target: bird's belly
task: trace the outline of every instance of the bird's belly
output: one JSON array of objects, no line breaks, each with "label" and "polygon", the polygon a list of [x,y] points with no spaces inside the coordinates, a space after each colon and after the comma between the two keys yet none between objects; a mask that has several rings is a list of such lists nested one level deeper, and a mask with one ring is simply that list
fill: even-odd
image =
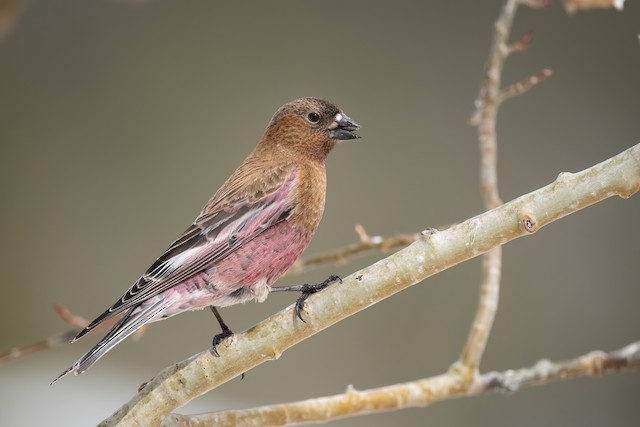
[{"label": "bird's belly", "polygon": [[289,222],[283,221],[267,230],[234,251],[218,263],[211,267],[209,271],[210,277],[213,283],[223,283],[239,287],[248,287],[264,280],[267,286],[271,285],[287,271],[308,245],[313,233],[301,233],[291,226]]},{"label": "bird's belly", "polygon": [[266,231],[237,249],[208,269],[173,287],[164,292],[161,298],[174,300],[163,313],[162,318],[169,317],[184,311],[201,309],[210,306],[224,307],[253,300],[263,302],[267,297],[273,283],[287,271],[308,245],[310,238],[300,234],[285,221]]}]

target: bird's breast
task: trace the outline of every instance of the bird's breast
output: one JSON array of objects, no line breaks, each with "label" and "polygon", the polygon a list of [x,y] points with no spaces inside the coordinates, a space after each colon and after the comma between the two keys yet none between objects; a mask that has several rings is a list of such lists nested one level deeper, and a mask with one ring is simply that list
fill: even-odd
[{"label": "bird's breast", "polygon": [[238,287],[247,287],[266,279],[266,284],[270,285],[280,278],[291,266],[307,247],[312,236],[308,233],[299,231],[288,219],[271,227],[230,254],[224,259],[211,268],[209,272],[212,283]]},{"label": "bird's breast", "polygon": [[294,195],[294,204],[290,219],[294,227],[298,229],[303,233],[309,233],[311,238],[319,224],[324,211],[326,191],[326,174],[324,164],[319,165],[309,165],[299,170]]}]

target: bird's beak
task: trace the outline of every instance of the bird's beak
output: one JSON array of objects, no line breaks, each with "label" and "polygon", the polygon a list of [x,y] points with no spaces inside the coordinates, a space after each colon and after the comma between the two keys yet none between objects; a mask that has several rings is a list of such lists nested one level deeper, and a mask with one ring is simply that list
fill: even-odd
[{"label": "bird's beak", "polygon": [[362,137],[353,132],[360,128],[360,125],[354,121],[344,113],[337,113],[334,120],[329,127],[331,130],[331,138],[338,140],[344,140],[357,139]]}]

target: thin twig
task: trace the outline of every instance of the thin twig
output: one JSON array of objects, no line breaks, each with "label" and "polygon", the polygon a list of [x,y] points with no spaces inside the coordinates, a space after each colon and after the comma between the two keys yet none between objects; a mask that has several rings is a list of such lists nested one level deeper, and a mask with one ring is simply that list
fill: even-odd
[{"label": "thin twig", "polygon": [[[80,331],[88,325],[89,321],[85,318],[74,314],[64,306],[54,302],[54,310],[59,317],[73,328],[63,332],[56,333],[40,341],[22,346],[16,347],[4,352],[0,353],[0,367],[4,364],[24,358],[38,352],[50,349],[70,343]],[[104,330],[112,327],[119,319],[116,317],[100,324],[96,329],[99,330]],[[146,330],[147,324],[133,333],[132,339],[137,340],[142,336]]]},{"label": "thin twig", "polygon": [[622,11],[624,6],[625,0],[564,0],[564,7],[566,12],[571,15],[579,11],[582,11],[599,8],[613,8]]},{"label": "thin twig", "polygon": [[341,264],[345,263],[352,257],[374,250],[384,252],[405,247],[414,242],[420,235],[419,233],[405,234],[400,234],[388,237],[378,236],[369,236],[361,225],[356,225],[356,232],[360,238],[359,242],[323,253],[304,257],[295,262],[288,274],[295,275],[305,272],[312,268],[327,264]]},{"label": "thin twig", "polygon": [[619,350],[608,352],[595,351],[577,358],[555,363],[547,360],[543,360],[530,367],[500,372],[491,372],[479,375],[470,387],[461,387],[459,377],[450,373],[425,379],[368,390],[359,391],[350,386],[344,394],[310,399],[302,401],[238,410],[228,410],[220,412],[193,416],[172,414],[163,420],[162,427],[237,426],[287,426],[310,423],[314,423],[372,413],[377,413],[413,407],[422,407],[441,401],[462,397],[467,397],[490,392],[513,392],[526,387],[586,376],[596,377],[628,371],[640,371],[640,340]]},{"label": "thin twig", "polygon": [[507,46],[507,54],[511,54],[524,51],[530,46],[533,41],[533,32],[529,31],[523,35],[520,39],[515,42],[513,42]]},{"label": "thin twig", "polygon": [[74,328],[79,331],[85,328],[89,324],[89,320],[83,317],[74,314],[64,306],[58,303],[54,303],[54,310],[59,317]]},{"label": "thin twig", "polygon": [[55,303],[53,308],[58,316],[72,327],[72,329],[62,332],[54,334],[38,342],[13,348],[0,354],[0,366],[7,363],[20,359],[38,352],[46,350],[66,344],[72,341],[79,331],[85,327],[89,322],[85,319],[79,316],[72,314],[67,308],[60,304]]},{"label": "thin twig", "polygon": [[552,381],[588,376],[593,377],[599,377],[604,375],[640,371],[640,340],[617,350],[608,352],[594,351],[577,358],[555,363],[545,359],[540,361],[530,368],[500,372],[490,372],[482,375],[480,379],[481,388],[490,391],[514,392],[527,386],[547,384]]},{"label": "thin twig", "polygon": [[502,249],[499,245],[483,255],[482,266],[482,279],[478,304],[475,316],[461,355],[459,361],[453,364],[451,370],[459,375],[470,384],[479,371],[479,365],[488,341],[498,307],[502,258]]},{"label": "thin twig", "polygon": [[[480,147],[480,180],[483,203],[487,210],[498,207],[503,203],[498,191],[497,164],[497,115],[501,102],[511,96],[524,93],[542,78],[531,78],[501,90],[502,71],[506,60],[510,54],[523,51],[531,44],[533,37],[531,31],[516,42],[508,44],[513,21],[519,4],[524,4],[523,0],[508,0],[494,26],[495,31],[485,75],[471,123],[476,125]],[[483,256],[482,278],[476,314],[459,360],[452,366],[451,371],[457,373],[467,384],[471,384],[479,371],[479,366],[488,341],[498,307],[502,259],[502,247],[496,247]],[[543,7],[547,2],[529,0],[526,4],[533,7]]]},{"label": "thin twig", "polygon": [[52,335],[45,339],[38,342],[23,346],[13,348],[0,354],[0,366],[7,363],[17,360],[41,351],[46,350],[66,344],[67,344],[75,337],[79,330],[75,329],[70,330]]},{"label": "thin twig", "polygon": [[552,69],[546,68],[536,74],[528,77],[518,82],[512,84],[502,89],[499,94],[497,101],[501,103],[510,98],[521,95],[525,93],[532,88],[545,80],[552,75]]}]

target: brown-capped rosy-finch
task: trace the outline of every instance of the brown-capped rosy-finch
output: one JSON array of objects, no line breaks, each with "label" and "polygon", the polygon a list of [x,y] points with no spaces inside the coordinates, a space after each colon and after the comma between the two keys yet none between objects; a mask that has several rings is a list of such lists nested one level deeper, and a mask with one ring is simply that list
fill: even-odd
[{"label": "brown-capped rosy-finch", "polygon": [[272,289],[271,285],[287,271],[308,245],[316,230],[324,210],[326,181],[325,160],[338,141],[360,138],[355,132],[360,126],[326,99],[303,98],[285,104],[274,115],[254,150],[215,194],[192,224],[117,301],[77,335],[76,340],[109,318],[120,316],[118,321],[101,341],[55,380],[69,373],[81,374],[108,351],[143,325],[186,311],[211,307],[224,331],[214,338],[214,347],[231,332],[221,319],[216,307],[224,307],[252,300],[263,302],[270,292],[278,290],[297,290],[303,292],[295,307],[299,318],[307,296],[339,278],[333,276],[319,285],[304,285]]}]

